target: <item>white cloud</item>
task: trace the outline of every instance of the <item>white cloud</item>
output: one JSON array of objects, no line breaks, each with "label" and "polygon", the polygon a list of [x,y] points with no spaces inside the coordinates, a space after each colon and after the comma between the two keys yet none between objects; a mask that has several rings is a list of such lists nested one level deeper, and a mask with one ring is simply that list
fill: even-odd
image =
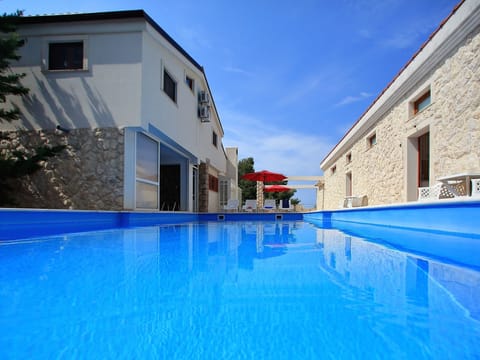
[{"label": "white cloud", "polygon": [[295,130],[295,121],[287,128],[283,128],[270,121],[253,117],[233,111],[222,110],[222,120],[225,131],[224,145],[238,147],[239,151],[239,159],[250,157],[254,158],[256,170],[268,170],[282,173],[288,176],[317,175],[321,174],[319,163],[333,146],[319,134],[322,130],[318,129],[318,135],[314,133],[305,134]]},{"label": "white cloud", "polygon": [[365,92],[359,92],[361,93],[355,96],[347,96],[337,103],[334,105],[337,107],[346,105],[367,99],[371,97],[372,95],[371,93]]},{"label": "white cloud", "polygon": [[371,30],[365,28],[358,31],[359,36],[363,38],[370,39],[373,37]]},{"label": "white cloud", "polygon": [[395,30],[390,34],[383,34],[385,33],[378,34],[380,44],[386,47],[390,48],[403,50],[412,47],[417,47],[419,43],[421,43],[426,40],[431,32],[436,28],[431,24],[438,24],[437,14],[431,14],[428,16],[417,16],[405,19],[403,26]]},{"label": "white cloud", "polygon": [[306,96],[311,93],[317,90],[322,83],[324,77],[321,73],[316,75],[312,75],[308,77],[299,83],[297,85],[292,91],[288,92],[285,96],[280,99],[279,104],[281,106],[285,106],[293,104],[300,100],[303,101]]},{"label": "white cloud", "polygon": [[[309,176],[322,175],[320,163],[333,146],[333,145],[321,136],[321,129],[307,134],[295,130],[295,120],[293,120],[291,126],[287,128],[278,126],[274,122],[239,113],[222,109],[222,122],[225,130],[224,147],[238,147],[239,153],[239,160],[250,157],[254,158],[254,166],[256,171],[263,170],[268,170],[281,173],[287,176]],[[303,189],[296,192],[294,197],[300,199],[301,203],[308,207],[315,205],[315,189]],[[301,184],[313,185],[313,182],[304,182]]]},{"label": "white cloud", "polygon": [[395,34],[382,42],[383,46],[396,49],[405,49],[410,47],[417,43],[419,38],[422,34],[419,32],[410,31],[406,32],[400,32]]},{"label": "white cloud", "polygon": [[226,72],[235,73],[244,75],[248,76],[252,76],[254,74],[248,71],[237,67],[227,66],[222,69]]},{"label": "white cloud", "polygon": [[202,30],[198,28],[182,27],[179,31],[180,42],[183,47],[190,49],[211,49],[212,45],[209,40],[209,37],[204,34]]}]

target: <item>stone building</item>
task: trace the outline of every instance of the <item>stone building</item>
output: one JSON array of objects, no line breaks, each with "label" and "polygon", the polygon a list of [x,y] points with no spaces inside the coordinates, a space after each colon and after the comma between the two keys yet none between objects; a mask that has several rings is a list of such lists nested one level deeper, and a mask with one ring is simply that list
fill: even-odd
[{"label": "stone building", "polygon": [[465,0],[460,2],[443,22],[324,159],[320,166],[324,173],[324,209],[333,209],[343,205],[347,196],[362,196],[371,205],[399,203],[417,200],[418,188],[435,184],[439,177],[470,171],[480,172],[480,0]]},{"label": "stone building", "polygon": [[203,67],[194,59],[142,10],[113,12],[23,17],[19,19],[17,31],[26,42],[19,52],[21,59],[11,65],[13,71],[27,74],[21,83],[31,90],[27,97],[10,99],[21,111],[21,120],[10,123],[0,123],[0,132],[8,139],[1,142],[0,151],[7,152],[20,148],[30,150],[41,143],[66,145],[66,149],[58,156],[43,163],[42,170],[17,185],[14,195],[17,207],[113,210],[132,209],[149,210],[215,211],[237,192],[237,149],[224,149],[222,141],[224,133]]}]

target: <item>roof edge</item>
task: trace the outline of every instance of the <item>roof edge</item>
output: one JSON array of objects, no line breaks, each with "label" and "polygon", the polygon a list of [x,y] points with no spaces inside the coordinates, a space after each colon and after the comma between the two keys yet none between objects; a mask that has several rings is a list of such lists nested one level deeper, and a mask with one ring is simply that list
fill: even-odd
[{"label": "roof edge", "polygon": [[127,10],[103,12],[83,13],[60,14],[21,16],[16,19],[18,19],[17,23],[21,25],[26,24],[56,23],[65,22],[93,21],[102,20],[112,20],[133,19],[138,18],[146,21],[169,42],[172,46],[184,56],[199,70],[203,72],[203,67],[192,57],[161,27],[143,10],[139,9],[135,10]]},{"label": "roof edge", "polygon": [[224,131],[213,97],[203,66],[201,65],[184,49],[151,17],[142,9],[135,10],[128,10],[101,12],[85,13],[58,14],[44,15],[33,15],[16,17],[18,25],[29,24],[56,23],[67,22],[93,21],[104,20],[142,19],[144,20],[155,29],[158,33],[196,68],[202,73],[212,100],[222,132]]},{"label": "roof edge", "polygon": [[436,29],[432,32],[428,38],[419,48],[393,78],[361,115],[357,119],[347,132],[345,133],[337,143],[322,160],[320,163],[320,168],[327,165],[327,161],[331,156],[338,149],[342,142],[346,139],[349,134],[353,132],[355,128],[361,121],[365,116],[383,96],[387,90],[388,90],[410,65],[417,57],[422,51],[431,41],[435,36],[444,26],[448,21],[467,0],[461,0],[452,10],[448,16],[444,19],[441,22]]}]

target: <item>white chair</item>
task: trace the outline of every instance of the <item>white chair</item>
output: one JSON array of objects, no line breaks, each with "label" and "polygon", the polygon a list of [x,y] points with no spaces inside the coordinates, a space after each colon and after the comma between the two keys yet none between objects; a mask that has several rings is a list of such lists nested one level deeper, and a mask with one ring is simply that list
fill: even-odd
[{"label": "white chair", "polygon": [[279,206],[279,210],[287,211],[291,211],[294,210],[294,206],[292,205],[290,200],[288,199],[283,199],[282,201],[281,199]]},{"label": "white chair", "polygon": [[471,179],[471,196],[474,197],[480,197],[480,179]]},{"label": "white chair", "polygon": [[257,210],[257,201],[253,199],[249,199],[245,200],[245,205],[243,206],[243,210],[245,211],[252,212]]},{"label": "white chair", "polygon": [[448,184],[438,183],[430,187],[418,187],[418,201],[427,201],[450,198],[454,198],[464,196],[462,193],[458,192],[456,187]]},{"label": "white chair", "polygon": [[224,210],[229,211],[238,211],[239,205],[239,200],[237,199],[229,199],[224,207]]},{"label": "white chair", "polygon": [[265,199],[263,207],[263,210],[271,211],[272,210],[276,210],[276,200],[274,199]]},{"label": "white chair", "polygon": [[345,197],[343,204],[343,207],[346,208],[359,207],[368,205],[368,199],[366,195],[362,195],[364,196],[349,196]]},{"label": "white chair", "polygon": [[418,190],[418,201],[423,201],[436,200],[440,198],[440,194],[443,184],[439,183],[435,185],[430,187],[419,187]]},{"label": "white chair", "polygon": [[447,198],[453,198],[465,196],[465,188],[463,184],[461,183],[456,183],[452,184],[442,184],[443,186],[441,187],[440,194],[440,199]]}]

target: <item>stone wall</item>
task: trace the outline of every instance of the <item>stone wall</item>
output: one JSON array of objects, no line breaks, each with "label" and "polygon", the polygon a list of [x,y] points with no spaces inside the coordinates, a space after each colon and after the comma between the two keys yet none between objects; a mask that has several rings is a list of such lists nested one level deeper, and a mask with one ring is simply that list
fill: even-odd
[{"label": "stone wall", "polygon": [[[359,140],[344,152],[338,154],[335,161],[328,169],[324,169],[325,179],[325,209],[339,208],[346,194],[346,173],[352,172],[352,195],[367,195],[369,205],[389,204],[403,202],[410,200],[407,195],[407,187],[416,187],[415,179],[408,179],[406,174],[418,165],[408,158],[407,148],[422,132],[430,132],[430,184],[435,183],[438,177],[471,170],[480,171],[480,37],[478,27],[443,61],[428,74],[427,78],[421,80],[371,128],[364,132]],[[430,87],[432,104],[416,115],[411,114],[412,99],[420,90]],[[368,147],[368,139],[375,132],[378,144]],[[351,161],[347,162],[347,153],[351,153]],[[336,169],[333,174],[332,167]]]},{"label": "stone wall", "polygon": [[208,212],[209,206],[209,191],[208,176],[208,172],[209,164],[205,163],[206,162],[201,162],[199,166],[199,175],[198,173],[199,179],[198,181],[199,185],[198,206],[199,212]]},{"label": "stone wall", "polygon": [[436,154],[433,159],[433,171],[435,176],[441,176],[471,170],[480,170],[480,27],[476,32],[467,38],[466,42],[459,48],[455,55],[450,58],[436,71],[432,81],[432,88],[434,88],[439,110],[432,114],[432,122],[436,122],[435,132],[435,140],[432,145],[432,152]]},{"label": "stone wall", "polygon": [[104,128],[100,129],[75,129],[66,133],[58,131],[31,131],[1,132],[2,137],[6,139],[0,141],[0,152],[5,153],[20,149],[31,151],[36,147],[44,144],[53,146],[58,145],[66,145],[66,149],[56,156],[41,163],[41,169],[33,175],[22,178],[18,181],[11,182],[10,186],[14,189],[12,193],[15,207],[32,208],[78,209],[91,210],[123,210],[123,202],[124,139],[122,130],[115,128]]}]

